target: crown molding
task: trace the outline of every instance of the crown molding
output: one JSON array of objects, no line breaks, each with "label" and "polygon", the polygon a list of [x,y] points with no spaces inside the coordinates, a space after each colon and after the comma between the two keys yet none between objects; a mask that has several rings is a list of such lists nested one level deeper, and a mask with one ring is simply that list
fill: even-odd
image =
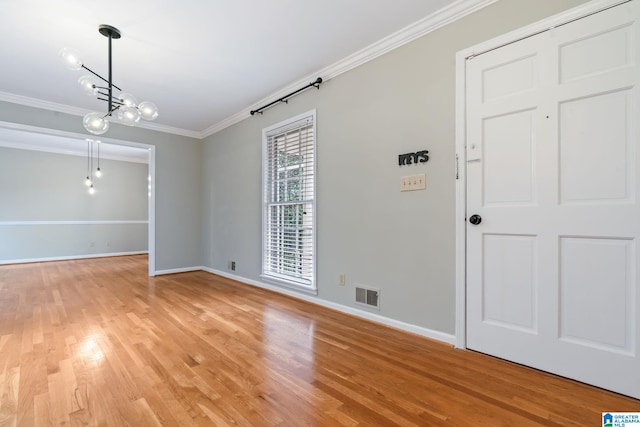
[{"label": "crown molding", "polygon": [[[35,134],[66,138],[82,141],[86,139],[87,135],[64,131],[56,129],[44,128],[10,122],[0,121],[0,147],[20,149],[53,153],[58,154],[78,156],[86,157],[86,149],[78,150],[60,148],[50,144],[46,145],[26,142],[20,142],[13,140],[2,133],[3,129],[26,132],[31,134]],[[138,163],[150,164],[151,159],[151,153],[144,159],[134,156],[121,154],[117,155],[106,153],[104,151],[100,154],[102,159],[106,159]],[[100,137],[101,141],[108,144],[125,146],[149,151],[153,148],[150,145],[133,141],[126,141]]]},{"label": "crown molding", "polygon": [[[5,148],[10,148],[58,154],[69,156],[86,157],[87,155],[86,149],[71,150],[67,148],[63,148],[52,146],[46,146],[39,144],[20,143],[11,141],[0,141],[0,147]],[[149,162],[148,158],[143,159],[131,156],[106,154],[102,153],[100,157],[103,160],[113,160],[125,162],[144,164],[148,164]]]},{"label": "crown molding", "polygon": [[[152,122],[144,121],[140,121],[134,126],[137,127],[142,128],[150,130],[182,136],[198,139],[203,139],[203,132],[196,131],[164,125],[160,125],[156,123]],[[114,122],[116,124],[120,124],[122,123]]]},{"label": "crown molding", "polygon": [[32,107],[79,116],[83,116],[90,111],[84,109],[34,98],[0,91],[0,101],[4,101],[16,104]]},{"label": "crown molding", "polygon": [[[16,104],[37,108],[79,116],[83,116],[91,111],[85,109],[29,97],[0,91],[0,101],[3,101]],[[155,123],[140,121],[135,127],[143,128],[156,131],[183,136],[199,139],[203,138],[202,132],[200,132],[157,124]],[[117,121],[113,121],[113,124],[122,124]]]},{"label": "crown molding", "polygon": [[372,44],[337,62],[321,71],[323,79],[328,80],[359,66],[441,28],[466,16],[498,1],[499,0],[458,0],[450,5]]},{"label": "crown molding", "polygon": [[[250,111],[259,106],[280,98],[319,77],[325,82],[419,38],[494,3],[500,0],[459,0],[434,13],[360,50],[333,64],[302,78],[259,100],[249,106],[201,131],[197,131],[155,124],[148,122],[139,122],[136,127],[198,139],[205,138],[250,117]],[[78,116],[84,116],[89,111],[84,109],[0,91],[0,100],[32,107],[65,113]]]},{"label": "crown molding", "polygon": [[296,81],[258,101],[229,117],[207,128],[201,132],[203,138],[207,137],[250,117],[250,112],[259,106],[280,98],[289,93],[313,81],[318,77],[322,77],[323,83],[350,70],[366,63],[432,32],[494,3],[500,0],[458,0],[450,5],[360,50],[333,64]]}]

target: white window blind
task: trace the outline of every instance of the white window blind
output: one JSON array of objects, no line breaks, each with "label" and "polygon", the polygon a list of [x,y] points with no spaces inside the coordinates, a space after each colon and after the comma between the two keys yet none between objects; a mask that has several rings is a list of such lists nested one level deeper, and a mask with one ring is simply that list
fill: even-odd
[{"label": "white window blind", "polygon": [[263,277],[287,285],[301,286],[310,289],[315,289],[314,272],[314,250],[315,150],[315,114],[311,113],[279,124],[267,129],[263,133],[264,144],[263,159],[264,163],[263,248]]}]

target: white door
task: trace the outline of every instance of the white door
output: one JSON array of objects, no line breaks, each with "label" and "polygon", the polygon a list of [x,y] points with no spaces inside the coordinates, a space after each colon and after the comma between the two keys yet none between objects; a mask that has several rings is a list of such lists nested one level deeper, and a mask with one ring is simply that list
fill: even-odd
[{"label": "white door", "polygon": [[640,263],[640,120],[640,66],[640,0],[633,1],[467,60],[467,347],[483,352],[635,397],[640,399],[640,315],[640,290],[638,274]]}]

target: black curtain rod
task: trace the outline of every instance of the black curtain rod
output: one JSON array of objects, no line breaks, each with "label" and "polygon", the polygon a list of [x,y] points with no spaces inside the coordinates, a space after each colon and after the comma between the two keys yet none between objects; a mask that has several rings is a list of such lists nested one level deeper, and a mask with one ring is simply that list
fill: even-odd
[{"label": "black curtain rod", "polygon": [[279,99],[261,107],[255,110],[250,111],[250,114],[253,115],[257,113],[263,114],[263,110],[267,109],[275,104],[282,102],[288,103],[288,98],[289,98],[311,87],[315,87],[318,89],[320,88],[320,84],[324,81],[319,76],[315,81],[289,94],[284,96]]}]

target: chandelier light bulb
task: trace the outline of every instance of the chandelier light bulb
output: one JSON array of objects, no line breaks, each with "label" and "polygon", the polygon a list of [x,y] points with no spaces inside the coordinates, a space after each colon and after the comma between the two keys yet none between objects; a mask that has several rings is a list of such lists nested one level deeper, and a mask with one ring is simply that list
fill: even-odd
[{"label": "chandelier light bulb", "polygon": [[139,121],[141,116],[141,115],[137,108],[125,106],[118,109],[118,117],[122,122],[124,124],[130,126],[135,125]]},{"label": "chandelier light bulb", "polygon": [[102,172],[100,168],[98,167],[95,173],[95,176],[99,178],[102,176]]},{"label": "chandelier light bulb", "polygon": [[155,104],[148,101],[144,101],[138,105],[138,109],[142,118],[146,120],[155,120],[158,116],[158,110]]},{"label": "chandelier light bulb", "polygon": [[78,52],[73,49],[69,48],[63,48],[59,51],[59,55],[67,68],[71,70],[80,70],[83,64],[82,60]]},{"label": "chandelier light bulb", "polygon": [[89,194],[93,195],[95,192],[95,190],[92,184],[89,189]]},{"label": "chandelier light bulb", "polygon": [[91,133],[97,135],[103,134],[107,131],[109,127],[109,123],[107,119],[100,113],[96,112],[91,112],[84,116],[83,123],[86,130]]},{"label": "chandelier light bulb", "polygon": [[86,75],[78,78],[78,83],[85,94],[89,96],[93,96],[97,95],[98,91],[97,83],[95,79],[90,76]]},{"label": "chandelier light bulb", "polygon": [[130,107],[135,107],[137,104],[137,100],[133,94],[122,92],[118,97],[118,98],[125,106]]},{"label": "chandelier light bulb", "polygon": [[92,184],[91,180],[89,176],[87,176],[85,180],[85,184],[86,186],[90,186]]}]

